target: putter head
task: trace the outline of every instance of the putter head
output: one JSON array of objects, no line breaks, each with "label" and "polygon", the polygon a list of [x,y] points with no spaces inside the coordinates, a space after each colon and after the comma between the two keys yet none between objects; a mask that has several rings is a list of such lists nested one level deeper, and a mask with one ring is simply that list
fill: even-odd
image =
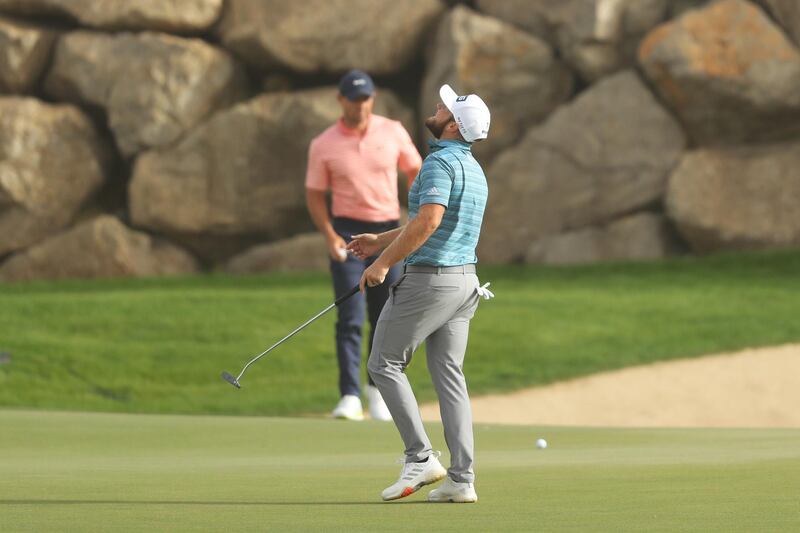
[{"label": "putter head", "polygon": [[229,373],[225,371],[223,371],[221,375],[222,378],[234,386],[238,389],[240,390],[241,386],[239,383],[236,378]]}]

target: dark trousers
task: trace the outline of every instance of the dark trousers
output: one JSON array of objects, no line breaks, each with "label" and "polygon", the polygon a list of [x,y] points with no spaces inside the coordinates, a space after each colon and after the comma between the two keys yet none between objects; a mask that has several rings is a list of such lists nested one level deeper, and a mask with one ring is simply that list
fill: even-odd
[{"label": "dark trousers", "polygon": [[[341,396],[349,394],[360,396],[360,380],[362,349],[362,327],[365,316],[365,305],[367,310],[370,324],[369,337],[369,348],[371,352],[374,333],[379,316],[389,294],[389,286],[400,278],[403,266],[399,263],[390,269],[383,284],[379,286],[367,288],[366,295],[359,293],[350,298],[337,307],[338,317],[336,325],[336,349],[339,368],[339,387]],[[359,282],[365,269],[377,259],[377,255],[361,260],[349,254],[345,262],[330,261],[335,297],[339,298]],[[333,228],[347,243],[351,241],[353,235],[364,233],[381,233],[398,227],[398,221],[376,222],[367,222],[344,218],[333,218]],[[369,384],[375,385],[370,377]]]}]

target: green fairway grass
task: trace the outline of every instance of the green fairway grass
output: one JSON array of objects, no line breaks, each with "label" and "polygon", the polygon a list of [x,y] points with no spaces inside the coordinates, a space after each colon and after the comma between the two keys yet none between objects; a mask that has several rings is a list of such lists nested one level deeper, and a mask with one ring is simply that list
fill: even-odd
[{"label": "green fairway grass", "polygon": [[[0,406],[103,411],[273,415],[319,413],[330,410],[338,398],[333,336],[335,312],[329,313],[250,368],[239,392],[218,377],[224,369],[236,375],[245,363],[332,302],[332,291],[327,274],[295,274],[238,277],[212,275],[178,279],[117,280],[50,282],[0,286],[0,352],[10,352],[11,362],[0,363]],[[788,251],[676,259],[655,263],[562,267],[480,267],[481,282],[490,281],[497,298],[481,303],[473,323],[465,367],[472,394],[510,390],[643,363],[758,346],[800,341],[800,251]],[[420,400],[431,400],[434,396],[421,351],[408,371]]]},{"label": "green fairway grass", "polygon": [[[380,502],[380,491],[395,480],[401,466],[393,462],[403,449],[392,424],[373,422],[355,423],[327,420],[277,418],[109,414],[0,410],[0,532],[228,531],[480,531],[649,531],[748,532],[800,530],[800,430],[655,430],[476,426],[476,486],[480,500],[475,504],[426,504],[427,487],[407,498],[391,503]],[[449,462],[439,425],[428,425],[435,447],[445,450],[442,463]],[[533,447],[537,437],[547,437],[549,448],[541,451]]]}]

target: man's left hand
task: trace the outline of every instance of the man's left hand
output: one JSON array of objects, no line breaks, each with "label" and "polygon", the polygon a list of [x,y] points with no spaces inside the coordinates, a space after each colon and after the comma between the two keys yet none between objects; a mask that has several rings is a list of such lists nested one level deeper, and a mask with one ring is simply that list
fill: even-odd
[{"label": "man's left hand", "polygon": [[389,266],[383,265],[379,258],[364,271],[359,284],[361,292],[365,292],[366,287],[374,287],[383,283],[389,270]]}]

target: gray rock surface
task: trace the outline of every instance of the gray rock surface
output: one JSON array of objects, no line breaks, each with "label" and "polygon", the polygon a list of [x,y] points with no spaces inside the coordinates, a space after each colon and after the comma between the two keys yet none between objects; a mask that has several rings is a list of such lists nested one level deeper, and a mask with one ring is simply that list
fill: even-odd
[{"label": "gray rock surface", "polygon": [[224,0],[0,0],[0,12],[22,15],[47,16],[63,17],[89,27],[110,30],[154,30],[178,33],[196,33],[207,29],[219,18]]},{"label": "gray rock surface", "polygon": [[435,106],[439,99],[439,87],[447,82],[460,94],[476,93],[484,99],[492,113],[489,139],[474,145],[473,150],[478,160],[487,161],[520,138],[527,127],[539,122],[570,96],[572,88],[572,77],[567,68],[555,58],[553,51],[546,43],[510,25],[460,6],[451,11],[442,20],[437,30],[434,44],[428,57],[428,65],[420,97],[420,124],[435,112]]},{"label": "gray rock surface", "polygon": [[687,153],[670,178],[666,199],[669,216],[694,251],[702,253],[723,250],[757,249],[800,244],[800,142],[792,142],[754,147],[704,149]]},{"label": "gray rock surface", "polygon": [[194,273],[198,268],[195,259],[183,250],[160,239],[154,239],[144,233],[131,230],[114,217],[105,215],[81,223],[30,248],[13,256],[0,266],[0,281],[16,282],[40,279],[89,278],[171,275]]},{"label": "gray rock surface", "polygon": [[293,0],[227,0],[221,22],[216,31],[225,47],[235,52],[251,64],[264,69],[283,67],[302,73],[326,72],[339,73],[352,68],[360,68],[374,74],[386,74],[399,72],[409,63],[418,51],[431,24],[444,11],[444,5],[438,0],[307,0],[300,2]]},{"label": "gray rock surface", "polygon": [[61,36],[56,47],[53,64],[45,80],[46,93],[57,99],[99,107],[107,114],[109,126],[123,155],[130,156],[149,148],[166,146],[176,141],[215,110],[236,101],[245,95],[245,83],[236,61],[226,52],[199,39],[190,39],[148,32],[138,34],[126,33],[112,35],[86,31],[77,31]]},{"label": "gray rock surface", "polygon": [[595,226],[546,237],[531,244],[525,258],[525,263],[566,264],[590,263],[605,261],[641,260],[652,260],[661,259],[678,252],[681,248],[672,229],[664,216],[655,213],[643,212],[616,220],[606,225]]},{"label": "gray rock surface", "polygon": [[433,113],[441,83],[483,96],[494,114],[489,139],[472,146],[489,179],[490,197],[478,252],[481,263],[534,262],[556,263],[651,258],[675,253],[675,238],[687,240],[693,252],[798,245],[796,178],[800,137],[800,0],[253,0],[0,0],[0,96],[0,107],[0,261],[22,256],[34,246],[111,213],[127,224],[190,250],[206,267],[244,271],[328,268],[324,247],[304,206],[304,180],[309,140],[340,117],[333,80],[350,67],[366,69],[381,83],[374,112],[400,120],[417,141],[429,135],[421,122]]},{"label": "gray rock surface", "polygon": [[531,130],[517,145],[500,155],[487,171],[490,193],[478,254],[480,260],[495,263],[522,260],[532,242],[547,236],[603,223],[659,202],[665,190],[667,177],[680,158],[685,145],[685,136],[676,122],[660,105],[633,72],[625,71],[598,82],[571,103],[562,107],[540,126]]},{"label": "gray rock surface", "polygon": [[[342,112],[336,99],[337,89],[330,87],[290,93],[267,93],[216,114],[175,147],[165,150],[147,152],[137,159],[129,191],[130,211],[135,225],[170,235],[203,256],[218,260],[220,254],[213,253],[213,238],[252,237],[257,241],[283,238],[313,228],[305,206],[305,176],[308,147],[311,140],[337,120]],[[381,91],[374,110],[378,114],[394,117],[410,115],[388,91]],[[223,255],[235,253],[236,249],[227,249]]]},{"label": "gray rock surface", "polygon": [[761,0],[768,10],[776,19],[794,41],[796,44],[800,45],[800,3],[796,0]]},{"label": "gray rock surface", "polygon": [[320,232],[314,232],[298,235],[287,239],[255,246],[230,259],[222,268],[227,272],[237,274],[276,271],[290,272],[303,271],[329,271],[329,261],[325,239]]},{"label": "gray rock surface", "polygon": [[475,6],[477,10],[484,14],[513,25],[554,45],[556,41],[552,21],[548,15],[564,3],[564,0],[475,0]]},{"label": "gray rock surface", "polygon": [[24,93],[34,90],[39,79],[49,59],[53,43],[57,34],[43,26],[37,25],[7,17],[0,16],[0,93]]},{"label": "gray rock surface", "polygon": [[109,159],[109,147],[103,142],[91,121],[78,109],[71,105],[55,105],[24,97],[0,97],[0,255],[24,248],[67,226],[81,207],[103,184]]},{"label": "gray rock surface", "polygon": [[645,34],[664,19],[668,11],[670,0],[536,0],[478,0],[477,5],[480,10],[524,29],[544,39],[558,48],[562,57],[586,80],[591,81],[635,64],[635,53],[638,43]]},{"label": "gray rock surface", "polygon": [[702,145],[734,144],[787,139],[800,133],[800,53],[758,6],[742,0],[721,0],[703,9],[690,11],[678,19],[661,26],[649,34],[639,50],[640,62],[649,79],[663,98],[678,115],[695,143]]}]

